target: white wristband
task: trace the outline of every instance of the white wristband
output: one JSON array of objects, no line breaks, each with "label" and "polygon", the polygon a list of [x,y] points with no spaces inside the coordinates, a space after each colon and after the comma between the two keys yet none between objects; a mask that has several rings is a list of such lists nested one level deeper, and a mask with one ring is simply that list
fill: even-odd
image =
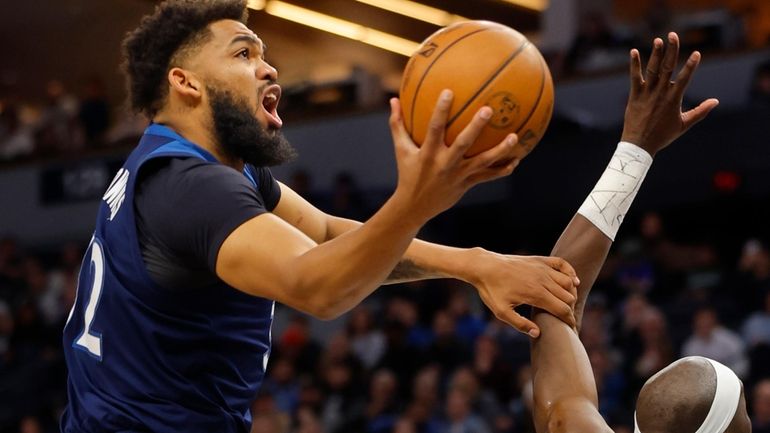
[{"label": "white wristband", "polygon": [[625,142],[620,142],[607,168],[593,189],[577,212],[584,216],[613,241],[616,234],[637,193],[640,186],[652,162],[652,156],[643,149],[631,143]]}]

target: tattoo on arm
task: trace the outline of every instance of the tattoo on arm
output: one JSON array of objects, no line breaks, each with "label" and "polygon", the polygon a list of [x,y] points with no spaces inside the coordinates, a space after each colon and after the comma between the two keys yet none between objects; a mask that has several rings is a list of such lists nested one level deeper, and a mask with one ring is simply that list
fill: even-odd
[{"label": "tattoo on arm", "polygon": [[408,259],[402,259],[396,266],[385,281],[384,284],[391,284],[434,278],[439,278],[440,276],[416,264],[412,261]]}]

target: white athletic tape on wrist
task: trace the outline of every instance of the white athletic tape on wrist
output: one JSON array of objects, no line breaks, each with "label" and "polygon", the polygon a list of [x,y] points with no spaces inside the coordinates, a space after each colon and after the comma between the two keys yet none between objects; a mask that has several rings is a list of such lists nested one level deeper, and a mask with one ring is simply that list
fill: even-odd
[{"label": "white athletic tape on wrist", "polygon": [[577,212],[584,216],[613,241],[621,224],[643,181],[652,162],[652,158],[648,152],[632,143],[620,142],[617,147],[607,168],[593,189]]},{"label": "white athletic tape on wrist", "polygon": [[[716,373],[716,391],[709,411],[706,417],[696,433],[722,433],[728,428],[734,417],[740,401],[741,395],[741,383],[738,377],[731,369],[720,363],[708,358],[703,358],[711,363]],[[635,412],[634,417],[635,424],[634,433],[641,433],[637,421]]]}]

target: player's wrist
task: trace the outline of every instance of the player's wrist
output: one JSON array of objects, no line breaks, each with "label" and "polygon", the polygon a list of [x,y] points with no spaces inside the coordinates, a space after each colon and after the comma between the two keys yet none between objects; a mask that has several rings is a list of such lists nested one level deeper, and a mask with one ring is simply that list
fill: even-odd
[{"label": "player's wrist", "polygon": [[608,237],[613,240],[641,185],[653,161],[651,154],[638,145],[622,140],[618,145],[605,171],[578,211]]}]

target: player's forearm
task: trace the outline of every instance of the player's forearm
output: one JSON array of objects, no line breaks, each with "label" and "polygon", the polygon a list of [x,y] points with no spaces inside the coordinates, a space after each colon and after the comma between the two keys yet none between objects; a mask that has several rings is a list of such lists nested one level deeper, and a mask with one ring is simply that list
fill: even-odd
[{"label": "player's forearm", "polygon": [[[533,383],[535,399],[534,410],[535,425],[538,432],[558,430],[553,424],[570,423],[574,414],[565,405],[579,404],[582,408],[580,416],[599,416],[586,411],[585,407],[596,406],[598,402],[595,383],[588,356],[575,330],[545,311],[534,309],[533,320],[541,328],[541,338],[532,340],[531,359],[534,371]],[[578,298],[575,309],[575,317],[579,328],[586,299],[607,255],[612,242],[608,237],[580,214],[576,214],[560,237],[552,251],[552,255],[561,257],[571,263],[581,281],[578,287]]]},{"label": "player's forearm", "polygon": [[365,223],[343,232],[332,239],[307,251],[294,261],[295,279],[291,285],[297,291],[309,297],[313,309],[321,318],[333,318],[349,310],[378,288],[403,256],[424,221],[416,221],[409,218],[409,209],[405,202],[394,196],[371,218]]},{"label": "player's forearm", "polygon": [[578,299],[574,310],[578,329],[580,328],[585,303],[592,287],[605,261],[613,241],[603,233],[593,224],[580,214],[575,215],[556,243],[551,252],[552,256],[563,258],[571,264],[581,282],[578,288]]},{"label": "player's forearm", "polygon": [[[440,245],[420,240],[414,239],[404,254],[382,284],[391,284],[428,279],[447,278],[457,278],[462,279],[463,274],[462,270],[467,262],[468,255],[472,254],[472,250],[468,250]],[[327,238],[332,239],[361,226],[361,222],[335,217],[330,217],[327,223]]]}]

